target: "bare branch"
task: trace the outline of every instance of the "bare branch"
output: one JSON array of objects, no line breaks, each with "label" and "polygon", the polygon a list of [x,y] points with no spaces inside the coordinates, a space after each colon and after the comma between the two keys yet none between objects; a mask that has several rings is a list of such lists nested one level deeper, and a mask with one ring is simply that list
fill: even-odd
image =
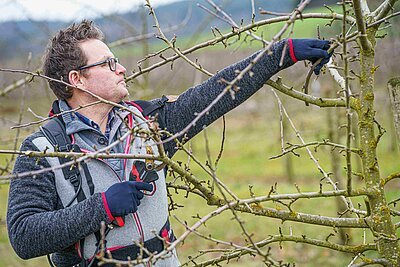
[{"label": "bare branch", "polygon": [[[211,0],[207,0],[207,2],[211,5],[212,5],[215,10],[223,15],[223,17],[222,18],[217,15],[219,14],[214,14],[224,21],[226,22],[233,27],[237,29],[240,29],[239,25],[223,10]],[[269,43],[262,38],[256,35],[249,30],[245,31],[245,33],[256,40],[261,41],[264,45],[268,45]],[[251,0],[252,2],[253,13],[252,14],[252,20],[251,18],[252,24],[254,21],[255,14],[254,11],[254,4],[253,0]]]},{"label": "bare branch", "polygon": [[[345,100],[341,98],[336,98],[336,99],[317,97],[311,95],[305,94],[299,91],[294,90],[293,88],[283,84],[281,80],[281,79],[278,78],[276,82],[271,79],[266,82],[266,84],[283,93],[296,99],[301,100],[314,105],[321,107],[345,107]],[[356,104],[355,98],[352,102],[353,105]]]},{"label": "bare branch", "polygon": [[[243,32],[265,25],[286,21],[289,19],[289,16],[280,16],[282,17],[272,18],[268,19],[259,21],[241,28],[234,32],[230,32],[226,34],[196,45],[192,47],[180,52],[184,55],[186,55],[203,48],[215,45],[216,44],[222,42]],[[127,77],[125,81],[127,82],[141,75],[175,60],[181,57],[177,53],[176,55],[169,57],[164,60],[157,63],[149,67],[136,72],[132,75]],[[339,14],[308,13],[310,14],[302,14],[302,16],[298,15],[297,14],[296,19],[309,19],[314,18],[329,19],[340,20],[344,17]],[[351,24],[354,20],[347,18]]]},{"label": "bare branch", "polygon": [[[148,33],[142,35],[129,37],[125,38],[112,42],[107,45],[111,48],[112,48],[143,40],[153,38],[155,34],[153,33]],[[192,13],[192,8],[189,4],[189,8],[185,17],[181,23],[177,25],[170,27],[167,28],[162,31],[166,32],[166,33],[175,31],[183,27],[187,24],[191,17]]]},{"label": "bare branch", "polygon": [[[371,49],[371,45],[368,39],[367,40],[366,25],[364,19],[364,15],[365,11],[362,8],[361,4],[361,0],[352,0],[353,4],[353,8],[355,15],[357,25],[359,33],[360,43],[363,49],[364,50],[368,51]],[[346,13],[344,13],[344,16],[346,16]],[[344,28],[346,23],[344,23]]]},{"label": "bare branch", "polygon": [[390,181],[397,178],[400,178],[400,172],[396,173],[394,173],[385,178],[382,179],[381,182],[382,185],[385,185]]},{"label": "bare branch", "polygon": [[259,8],[259,13],[263,15],[267,15],[282,16],[288,16],[289,14],[290,13],[286,13],[274,12],[265,10],[261,8]]},{"label": "bare branch", "polygon": [[378,26],[383,22],[385,22],[389,19],[397,16],[400,15],[400,11],[396,12],[395,12],[387,16],[372,23],[367,25],[367,28]]},{"label": "bare branch", "polygon": [[[281,154],[274,156],[273,156],[268,159],[276,159],[281,157],[289,153],[293,153],[295,150],[308,147],[311,146],[319,147],[320,146],[329,146],[333,148],[333,149],[338,148],[345,150],[346,148],[346,146],[345,146],[327,141],[328,140],[325,140],[321,142],[311,142],[304,144],[299,145],[297,144],[289,144],[289,146],[285,148],[283,148],[283,152]],[[361,151],[358,149],[353,148],[352,150],[351,148],[351,152],[356,154],[360,154]]]},{"label": "bare branch", "polygon": [[77,108],[66,111],[60,112],[59,114],[38,120],[38,121],[31,122],[29,123],[16,125],[11,127],[11,129],[16,129],[30,126],[42,123],[53,118],[54,117],[65,114],[71,113],[87,107],[99,104],[102,101],[95,101],[95,102],[84,105]]},{"label": "bare branch", "polygon": [[1,72],[21,73],[30,75],[33,77],[38,77],[43,78],[47,80],[57,82],[65,85],[82,91],[88,94],[97,99],[103,103],[118,107],[122,110],[128,111],[134,115],[135,116],[140,118],[144,120],[147,120],[140,114],[136,114],[138,113],[134,112],[126,107],[117,103],[110,101],[100,97],[93,93],[83,88],[76,86],[74,86],[64,81],[55,79],[44,75],[39,72],[36,73],[34,72],[23,70],[16,70],[12,69],[0,68],[0,72],[3,71]]},{"label": "bare branch", "polygon": [[[346,127],[346,164],[347,184],[347,188],[348,192],[352,192],[352,176],[351,153],[351,145],[352,131],[350,101],[349,78],[347,47],[347,38],[345,18],[347,15],[346,2],[343,0],[342,5],[343,14],[342,33],[343,38],[342,43],[342,49],[344,65],[344,79],[346,106],[346,120],[347,118]],[[359,29],[361,35],[360,40],[365,51],[370,48],[369,40],[366,37],[366,31],[364,21],[362,17],[360,4],[359,0],[353,0],[353,5],[356,16],[357,25]]]},{"label": "bare branch", "polygon": [[[332,57],[328,63],[327,62],[327,67],[331,75],[338,85],[339,85],[343,92],[345,92],[346,89],[345,80],[340,74],[337,69],[337,67],[334,63]],[[352,95],[352,93],[350,90],[350,88],[348,88],[350,95]]]},{"label": "bare branch", "polygon": [[387,267],[391,267],[393,266],[388,260],[384,259],[365,259],[365,261],[361,263],[351,265],[350,267],[360,267],[364,266],[373,265],[379,264],[379,265]]},{"label": "bare branch", "polygon": [[[323,176],[331,185],[334,189],[335,190],[339,190],[338,185],[332,181],[328,174],[322,167],[318,161],[308,147],[306,147],[307,152],[310,157],[310,158],[314,163],[316,166],[318,170]],[[290,118],[286,110],[283,106],[280,100],[280,99],[274,90],[272,90],[277,100],[280,107],[289,121],[291,125],[297,136],[303,145],[306,144],[304,140]],[[344,197],[341,198],[346,205],[349,209],[349,210],[358,214],[362,214],[366,215],[367,213],[364,211],[359,210],[355,209],[350,199],[347,199]],[[349,192],[353,191],[351,189],[347,191]]]},{"label": "bare branch", "polygon": [[16,89],[17,89],[25,85],[33,80],[32,78],[33,77],[29,75],[24,78],[17,81],[12,84],[8,85],[7,87],[0,91],[0,97],[3,96],[5,96]]},{"label": "bare branch", "polygon": [[395,3],[399,0],[386,0],[372,13],[372,17],[373,15],[375,21],[381,20],[382,18],[386,17],[389,12],[394,10],[394,7]]},{"label": "bare branch", "polygon": [[[321,247],[325,247],[334,250],[346,252],[353,251],[349,253],[359,253],[364,252],[370,250],[375,250],[377,249],[375,245],[366,245],[352,246],[340,245],[325,241],[314,239],[309,238],[305,236],[300,237],[290,236],[282,236],[272,236],[267,239],[263,241],[258,242],[257,245],[261,247],[268,245],[272,243],[289,242],[301,243],[313,245]],[[232,250],[232,253],[226,253],[220,257],[196,264],[196,266],[204,266],[215,265],[223,261],[230,260],[228,259],[238,258],[239,256],[246,255],[250,253],[249,251],[239,250]]]},{"label": "bare branch", "polygon": [[[245,74],[249,72],[258,61],[263,57],[265,53],[269,52],[270,49],[275,42],[280,39],[280,38],[293,22],[296,20],[298,13],[302,12],[302,11],[311,0],[304,0],[301,4],[293,13],[278,33],[273,37],[271,42],[261,52],[257,54],[250,64],[241,71],[238,74],[234,80],[230,81],[225,81],[228,85],[222,91],[204,110],[197,114],[196,118],[188,125],[184,129],[163,141],[166,143],[172,140],[181,136],[185,133],[194,125],[195,125],[200,118],[209,112],[209,111],[225,94],[235,88],[237,82],[243,78]],[[212,76],[211,72],[209,76]]]}]

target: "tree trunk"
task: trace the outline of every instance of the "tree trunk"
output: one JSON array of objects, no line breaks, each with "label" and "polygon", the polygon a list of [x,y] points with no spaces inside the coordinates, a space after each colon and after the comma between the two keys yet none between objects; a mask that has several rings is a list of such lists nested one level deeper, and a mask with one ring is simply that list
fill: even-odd
[{"label": "tree trunk", "polygon": [[360,48],[360,61],[361,65],[360,88],[360,106],[358,110],[360,141],[361,157],[363,169],[364,180],[367,188],[373,189],[373,194],[368,196],[371,211],[371,229],[376,240],[380,255],[387,260],[394,266],[400,266],[399,248],[394,225],[390,215],[390,211],[385,198],[384,189],[384,185],[380,183],[380,175],[378,162],[376,153],[377,141],[374,131],[375,124],[374,95],[374,73],[376,69],[374,63],[374,49],[376,42],[375,37],[376,29],[368,29],[367,34],[373,48],[368,51]]}]

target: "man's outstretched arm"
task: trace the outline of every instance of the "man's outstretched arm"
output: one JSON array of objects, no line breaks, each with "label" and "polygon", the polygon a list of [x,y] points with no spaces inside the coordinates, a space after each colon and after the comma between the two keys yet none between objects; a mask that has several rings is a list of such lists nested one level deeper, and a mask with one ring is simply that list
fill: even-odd
[{"label": "man's outstretched arm", "polygon": [[[314,62],[319,58],[327,59],[331,56],[327,53],[329,46],[329,41],[324,41],[312,39],[290,39],[278,42],[271,47],[271,53],[265,53],[257,63],[251,68],[251,76],[248,72],[236,85],[239,90],[235,92],[234,98],[228,93],[224,95],[216,105],[193,126],[191,127],[186,136],[190,139],[211,123],[234,108],[242,103],[261,88],[267,80],[280,71],[292,65],[299,60],[309,60]],[[166,129],[171,133],[175,133],[179,132],[195,119],[196,114],[204,110],[224,89],[227,85],[224,80],[229,82],[235,79],[239,71],[241,71],[249,65],[259,52],[258,52],[241,61],[231,65],[220,71],[212,77],[200,85],[190,88],[180,95],[177,101],[168,103],[159,111],[159,115],[163,119]],[[166,150],[171,157],[175,152],[174,147],[174,142],[170,142],[165,145]],[[279,66],[284,48],[286,49],[282,66]]]}]

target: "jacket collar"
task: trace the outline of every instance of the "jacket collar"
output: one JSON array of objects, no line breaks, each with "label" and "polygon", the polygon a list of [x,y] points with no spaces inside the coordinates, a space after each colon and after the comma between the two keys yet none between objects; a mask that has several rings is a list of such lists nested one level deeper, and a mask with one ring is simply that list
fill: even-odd
[{"label": "jacket collar", "polygon": [[[88,125],[81,120],[79,118],[75,113],[76,112],[68,112],[62,114],[62,117],[64,121],[67,135],[75,134],[76,133],[85,130],[92,130],[96,131],[97,130]],[[72,110],[71,109],[65,100],[60,100],[58,101],[60,112],[64,112]],[[97,131],[99,131],[98,128]]]},{"label": "jacket collar", "polygon": [[[65,123],[67,135],[75,134],[81,131],[88,130],[95,131],[101,133],[100,129],[96,129],[89,125],[85,123],[77,116],[75,112],[68,112],[61,115]],[[115,112],[114,117],[114,121],[110,131],[109,136],[111,139],[115,135],[118,128],[121,124],[123,120],[129,113],[129,111],[123,110],[119,108],[114,108],[112,112]],[[58,100],[58,105],[61,113],[67,111],[72,110],[65,100]],[[126,103],[122,101],[120,104],[128,108],[131,106]]]}]

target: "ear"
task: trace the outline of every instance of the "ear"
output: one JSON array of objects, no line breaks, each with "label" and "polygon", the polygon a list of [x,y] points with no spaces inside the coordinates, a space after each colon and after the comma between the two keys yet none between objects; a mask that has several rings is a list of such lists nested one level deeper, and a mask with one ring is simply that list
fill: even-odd
[{"label": "ear", "polygon": [[83,81],[82,76],[79,72],[75,70],[71,70],[68,75],[69,83],[73,86],[79,87],[83,87],[84,85]]}]

